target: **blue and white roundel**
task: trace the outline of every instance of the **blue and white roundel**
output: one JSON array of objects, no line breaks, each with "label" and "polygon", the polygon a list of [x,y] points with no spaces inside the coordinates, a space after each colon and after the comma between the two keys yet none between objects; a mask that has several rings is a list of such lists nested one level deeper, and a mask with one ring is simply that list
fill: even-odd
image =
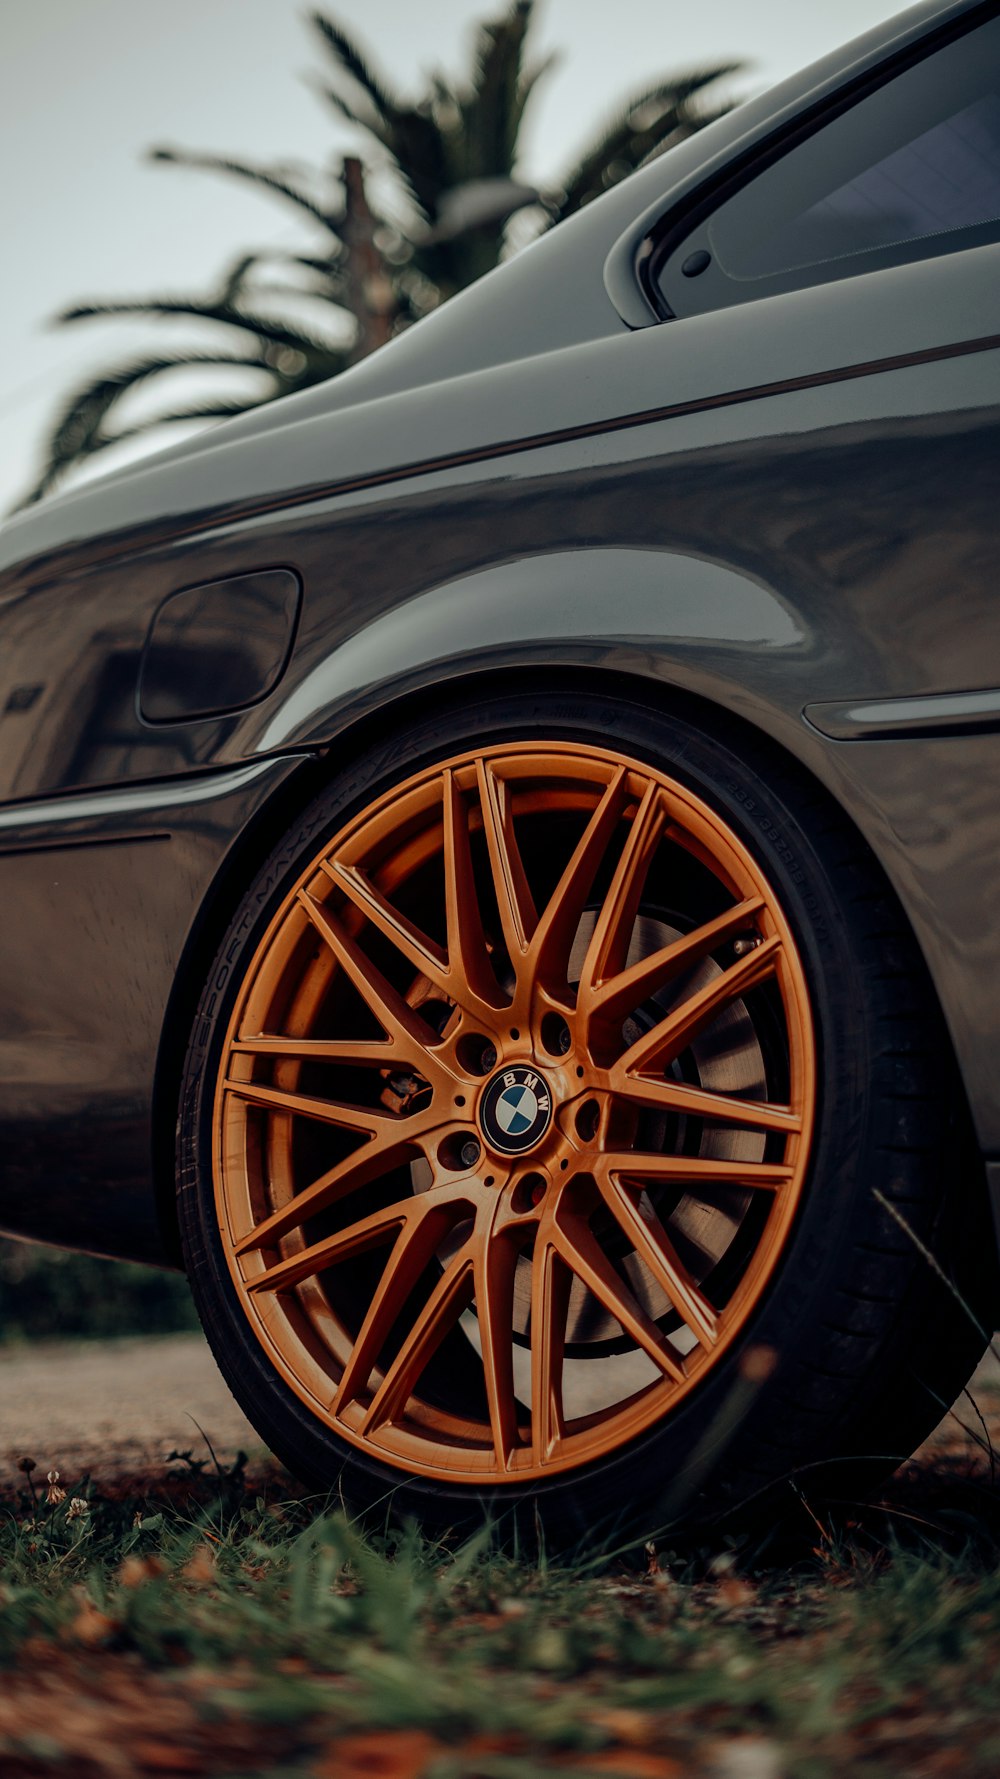
[{"label": "blue and white roundel", "polygon": [[502,1154],[519,1154],[534,1146],[547,1131],[552,1118],[552,1100],[547,1084],[538,1072],[525,1065],[512,1065],[495,1073],[483,1090],[479,1110],[479,1122],[487,1143]]},{"label": "blue and white roundel", "polygon": [[495,1116],[498,1126],[507,1135],[520,1136],[532,1127],[538,1115],[538,1100],[532,1089],[525,1085],[505,1089],[497,1103]]}]

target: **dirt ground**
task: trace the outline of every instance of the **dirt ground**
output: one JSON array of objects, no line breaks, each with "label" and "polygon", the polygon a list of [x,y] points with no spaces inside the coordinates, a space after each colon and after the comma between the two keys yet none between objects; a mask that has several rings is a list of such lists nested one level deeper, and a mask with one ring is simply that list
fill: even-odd
[{"label": "dirt ground", "polygon": [[65,1475],[154,1470],[174,1451],[191,1451],[195,1457],[209,1458],[206,1437],[221,1463],[230,1463],[240,1449],[252,1455],[262,1450],[261,1442],[233,1399],[201,1334],[183,1334],[128,1339],[54,1344],[31,1348],[0,1348],[0,1462],[6,1471],[22,1454],[34,1457],[42,1473],[55,1466]]},{"label": "dirt ground", "polygon": [[[195,1457],[208,1458],[207,1439],[221,1464],[230,1464],[239,1449],[253,1456],[263,1453],[262,1443],[234,1401],[201,1334],[194,1333],[113,1341],[50,1345],[28,1349],[0,1349],[0,1466],[9,1474],[20,1455],[32,1455],[43,1473],[56,1466],[66,1475],[124,1473],[155,1470],[173,1451],[191,1451]],[[976,1409],[964,1395],[921,1451],[927,1455],[959,1451],[967,1442],[956,1417],[976,1429]],[[969,1390],[994,1435],[1000,1415],[1000,1364],[987,1354]]]}]

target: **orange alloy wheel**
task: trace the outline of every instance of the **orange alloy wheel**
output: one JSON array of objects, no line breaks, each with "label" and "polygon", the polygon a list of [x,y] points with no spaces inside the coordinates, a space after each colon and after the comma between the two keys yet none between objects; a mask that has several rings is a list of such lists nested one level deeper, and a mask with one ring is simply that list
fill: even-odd
[{"label": "orange alloy wheel", "polygon": [[698,797],[654,768],[598,747],[546,742],[481,748],[419,771],[348,822],[311,862],[272,920],[247,974],[227,1033],[215,1104],[215,1192],[224,1248],[246,1318],[276,1370],[322,1423],[371,1457],[415,1475],[484,1486],[543,1478],[603,1458],[664,1417],[714,1366],[754,1312],[787,1242],[807,1163],[816,1079],[809,996],[795,943],[765,875],[729,827]]}]

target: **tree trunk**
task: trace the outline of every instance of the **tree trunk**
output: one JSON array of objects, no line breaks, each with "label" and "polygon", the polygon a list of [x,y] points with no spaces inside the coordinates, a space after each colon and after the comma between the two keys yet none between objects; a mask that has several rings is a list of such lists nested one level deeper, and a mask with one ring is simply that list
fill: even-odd
[{"label": "tree trunk", "polygon": [[345,195],[345,218],[342,237],[346,252],[346,305],[356,318],[357,333],[350,355],[351,362],[357,362],[391,338],[395,304],[392,286],[374,237],[376,225],[367,201],[362,162],[355,157],[345,157],[343,164]]}]

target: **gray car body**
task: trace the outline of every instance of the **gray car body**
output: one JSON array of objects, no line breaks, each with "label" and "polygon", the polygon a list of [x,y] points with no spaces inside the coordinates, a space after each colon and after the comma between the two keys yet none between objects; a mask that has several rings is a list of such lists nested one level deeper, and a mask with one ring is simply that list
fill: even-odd
[{"label": "gray car body", "polygon": [[[710,723],[717,712],[781,748],[832,795],[878,856],[912,925],[932,975],[987,1166],[1000,1158],[1000,940],[996,807],[1000,772],[1000,631],[995,614],[1000,395],[1000,246],[978,247],[679,321],[656,322],[634,272],[648,228],[787,127],[974,8],[919,6],[677,147],[352,372],[60,498],[14,521],[0,537],[0,1221],[8,1232],[142,1259],[175,1260],[172,1138],[183,1049],[211,957],[254,870],[295,812],[338,763],[391,741],[414,709],[477,698],[486,683],[574,687],[585,727],[588,693],[613,685]],[[138,686],[152,622],[171,595],[279,568],[297,576],[302,602],[284,657],[243,708],[164,722],[144,718]],[[176,670],[210,675],[239,629],[238,590],[233,635],[196,629]]]}]

